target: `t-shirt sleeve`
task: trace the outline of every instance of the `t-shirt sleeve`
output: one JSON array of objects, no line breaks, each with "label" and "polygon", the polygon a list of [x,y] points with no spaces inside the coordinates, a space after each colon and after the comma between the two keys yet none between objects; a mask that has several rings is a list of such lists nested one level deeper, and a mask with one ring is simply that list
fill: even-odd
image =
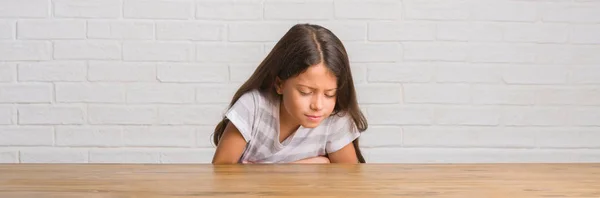
[{"label": "t-shirt sleeve", "polygon": [[244,94],[234,103],[230,109],[228,109],[225,115],[230,121],[240,132],[244,139],[248,142],[251,141],[254,122],[256,115],[256,110],[258,107],[258,99],[255,92],[251,91]]},{"label": "t-shirt sleeve", "polygon": [[361,135],[351,117],[348,115],[343,117],[337,118],[333,121],[332,125],[329,128],[327,139],[326,148],[326,153],[331,153],[339,150],[353,141]]}]

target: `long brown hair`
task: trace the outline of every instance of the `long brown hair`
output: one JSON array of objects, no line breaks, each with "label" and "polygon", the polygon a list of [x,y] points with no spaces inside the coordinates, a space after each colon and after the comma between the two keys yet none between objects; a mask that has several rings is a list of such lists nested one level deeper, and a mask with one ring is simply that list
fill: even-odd
[{"label": "long brown hair", "polygon": [[[338,87],[336,101],[332,116],[345,113],[349,113],[353,120],[359,132],[365,131],[368,126],[367,121],[360,109],[358,104],[347,53],[341,41],[329,30],[321,26],[312,24],[296,24],[282,37],[245,83],[236,91],[229,105],[229,109],[244,94],[255,89],[268,96],[269,100],[278,100],[280,96],[276,93],[275,86],[275,81],[276,77],[285,80],[298,75],[308,69],[309,66],[318,64],[323,61],[324,65],[336,76]],[[222,119],[215,128],[213,139],[214,144],[218,145],[220,139],[229,121],[224,115]],[[366,162],[360,150],[358,138],[353,141],[357,157],[360,163],[366,163]]]}]

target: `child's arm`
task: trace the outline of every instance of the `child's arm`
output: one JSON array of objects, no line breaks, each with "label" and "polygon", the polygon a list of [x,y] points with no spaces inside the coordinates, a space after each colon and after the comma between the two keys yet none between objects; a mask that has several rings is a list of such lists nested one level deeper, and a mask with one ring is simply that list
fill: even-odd
[{"label": "child's arm", "polygon": [[230,122],[229,122],[226,127],[220,140],[213,157],[212,164],[236,164],[240,158],[246,146],[246,141],[243,137],[238,129]]},{"label": "child's arm", "polygon": [[351,142],[339,150],[328,154],[330,162],[333,163],[358,163],[358,159],[356,155],[354,146],[352,142]]},{"label": "child's arm", "polygon": [[326,163],[330,163],[330,159],[324,156],[318,156],[316,157],[308,158],[300,160],[291,163],[319,163],[317,164]]}]

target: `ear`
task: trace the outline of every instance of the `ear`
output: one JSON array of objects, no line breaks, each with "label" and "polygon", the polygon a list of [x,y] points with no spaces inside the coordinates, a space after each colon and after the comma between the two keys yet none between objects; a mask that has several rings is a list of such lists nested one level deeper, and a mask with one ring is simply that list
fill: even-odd
[{"label": "ear", "polygon": [[282,92],[284,81],[282,80],[278,77],[276,77],[275,82],[275,86],[276,92],[280,95],[281,95],[283,91]]}]

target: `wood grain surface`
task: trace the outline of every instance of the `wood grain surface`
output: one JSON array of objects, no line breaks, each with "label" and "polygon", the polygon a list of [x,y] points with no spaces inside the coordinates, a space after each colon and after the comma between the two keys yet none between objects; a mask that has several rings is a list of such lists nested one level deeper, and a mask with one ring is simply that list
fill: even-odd
[{"label": "wood grain surface", "polygon": [[275,197],[394,197],[417,198],[433,197],[442,198],[450,197],[479,198],[556,197],[600,198],[600,164],[583,163],[579,164],[413,164],[309,165],[266,165],[262,164],[246,165],[174,164],[0,164],[0,197],[83,197],[87,198],[112,197]]}]

